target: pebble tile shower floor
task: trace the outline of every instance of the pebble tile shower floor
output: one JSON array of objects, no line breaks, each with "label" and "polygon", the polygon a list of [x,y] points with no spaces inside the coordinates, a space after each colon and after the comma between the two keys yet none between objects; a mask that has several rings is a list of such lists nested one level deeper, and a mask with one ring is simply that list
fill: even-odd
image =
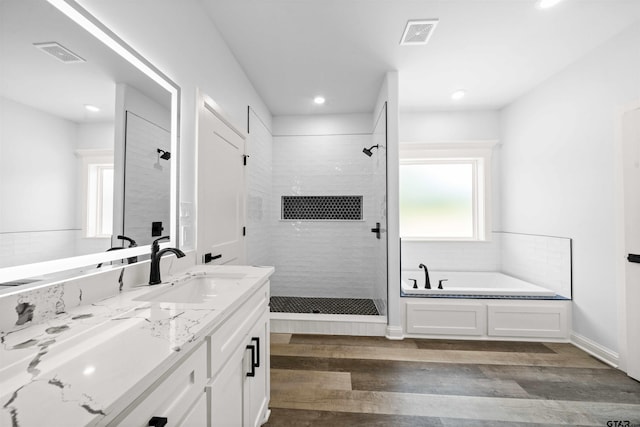
[{"label": "pebble tile shower floor", "polygon": [[291,313],[335,314],[366,315],[380,315],[372,299],[336,298],[293,297],[279,296],[272,296],[270,300],[270,312]]}]

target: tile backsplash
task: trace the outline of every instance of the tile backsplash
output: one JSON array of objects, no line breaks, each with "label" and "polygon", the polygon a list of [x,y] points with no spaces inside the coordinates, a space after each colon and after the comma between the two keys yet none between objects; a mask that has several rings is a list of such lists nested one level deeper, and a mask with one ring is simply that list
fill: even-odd
[{"label": "tile backsplash", "polygon": [[558,237],[509,233],[500,233],[502,243],[501,270],[505,273],[541,286],[554,291],[558,294],[571,299],[572,267],[571,239]]}]

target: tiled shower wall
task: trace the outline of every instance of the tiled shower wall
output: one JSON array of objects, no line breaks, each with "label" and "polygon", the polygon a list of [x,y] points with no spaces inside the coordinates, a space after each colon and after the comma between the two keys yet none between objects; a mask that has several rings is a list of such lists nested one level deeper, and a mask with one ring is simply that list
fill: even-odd
[{"label": "tiled shower wall", "polygon": [[513,233],[500,233],[502,242],[501,270],[505,273],[542,286],[555,292],[560,295],[570,298],[572,294],[571,284],[572,275],[571,239],[567,238]]},{"label": "tiled shower wall", "polygon": [[167,129],[127,110],[126,131],[125,183],[124,192],[124,235],[134,239],[139,245],[150,244],[157,236],[152,236],[152,222],[161,222],[164,229],[161,235],[169,235],[170,221],[170,169],[172,165],[171,160],[159,159],[158,149],[170,152],[170,134]]},{"label": "tiled shower wall", "polygon": [[[357,134],[305,135],[287,135],[275,136],[273,145],[272,226],[272,240],[273,262],[277,270],[271,280],[273,296],[284,296],[367,298],[378,299],[375,285],[377,273],[376,247],[380,242],[370,230],[379,220],[379,208],[373,197],[374,188],[373,171],[377,154],[371,157],[364,155],[361,149],[372,146],[373,136],[369,133]],[[363,195],[363,220],[306,221],[281,219],[281,196],[330,196]]]}]

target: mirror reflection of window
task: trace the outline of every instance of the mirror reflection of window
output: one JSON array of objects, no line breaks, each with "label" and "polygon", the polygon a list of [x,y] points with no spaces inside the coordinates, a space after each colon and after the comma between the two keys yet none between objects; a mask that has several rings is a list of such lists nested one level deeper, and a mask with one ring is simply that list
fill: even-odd
[{"label": "mirror reflection of window", "polygon": [[83,218],[83,237],[93,239],[110,239],[113,233],[114,201],[114,157],[113,150],[106,150],[86,149],[84,150],[76,150],[76,155],[81,161],[81,173],[83,200],[81,206],[81,214]]},{"label": "mirror reflection of window", "polygon": [[109,164],[88,164],[86,219],[87,217],[86,237],[110,238],[113,230],[113,190],[114,168],[113,163]]}]

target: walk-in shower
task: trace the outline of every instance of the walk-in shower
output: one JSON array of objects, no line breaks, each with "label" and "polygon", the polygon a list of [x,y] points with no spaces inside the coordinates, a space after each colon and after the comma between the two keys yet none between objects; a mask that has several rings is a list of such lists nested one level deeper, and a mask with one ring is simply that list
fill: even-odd
[{"label": "walk-in shower", "polygon": [[336,126],[328,126],[326,131],[316,126],[308,132],[300,132],[301,124],[281,126],[273,138],[271,221],[271,261],[277,270],[271,278],[271,312],[323,314],[386,315],[387,283],[386,149],[386,107],[359,123],[362,132],[352,132],[353,126],[343,132],[335,132]]}]

